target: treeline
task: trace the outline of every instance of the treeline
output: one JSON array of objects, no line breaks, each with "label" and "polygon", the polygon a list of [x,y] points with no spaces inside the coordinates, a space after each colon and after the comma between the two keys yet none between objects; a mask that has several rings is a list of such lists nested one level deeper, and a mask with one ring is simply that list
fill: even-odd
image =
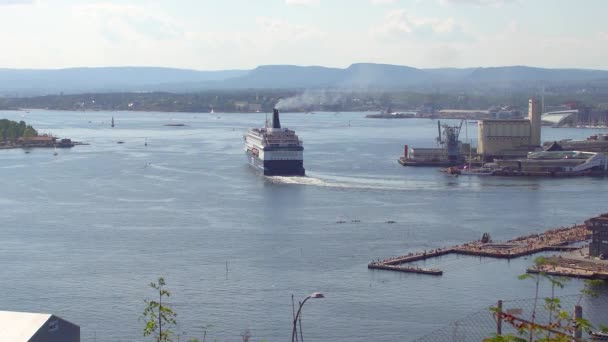
[{"label": "treeline", "polygon": [[295,91],[278,91],[255,92],[251,91],[237,91],[231,92],[223,91],[181,94],[160,92],[130,93],[104,93],[68,95],[53,95],[23,98],[0,98],[0,109],[9,109],[30,108],[56,110],[97,110],[120,111],[149,111],[172,112],[195,112],[199,113],[206,112],[242,112],[271,111],[273,107],[280,99],[295,95]]},{"label": "treeline", "polygon": [[26,124],[24,121],[17,122],[6,119],[0,119],[0,139],[4,142],[13,142],[17,141],[21,137],[33,137],[38,136],[38,132],[31,126]]},{"label": "treeline", "polygon": [[[39,109],[85,111],[90,110],[182,112],[195,112],[199,113],[210,112],[271,112],[280,99],[286,99],[296,96],[301,97],[306,101],[300,101],[298,106],[288,109],[292,111],[371,111],[391,109],[396,110],[403,110],[423,108],[423,112],[444,109],[487,109],[494,106],[509,106],[526,109],[529,97],[537,95],[526,92],[497,92],[490,94],[483,94],[475,92],[450,93],[437,91],[433,93],[424,93],[403,91],[355,90],[350,91],[337,89],[321,90],[289,90],[267,89],[260,90],[207,91],[198,93],[175,93],[155,92],[133,93],[107,93],[64,95],[52,95],[23,98],[0,98],[0,109],[34,108]],[[579,101],[593,109],[604,110],[608,109],[608,94],[595,92],[561,93],[547,91],[545,98],[546,105],[556,105],[571,101]]]}]

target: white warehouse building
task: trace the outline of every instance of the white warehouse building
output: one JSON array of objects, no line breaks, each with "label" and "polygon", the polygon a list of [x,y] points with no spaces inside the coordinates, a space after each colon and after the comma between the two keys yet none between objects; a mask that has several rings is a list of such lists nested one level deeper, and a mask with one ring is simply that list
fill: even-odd
[{"label": "white warehouse building", "polygon": [[527,152],[535,150],[541,143],[540,133],[541,127],[540,102],[535,99],[529,99],[529,108],[528,119],[492,120],[480,120],[478,123],[478,145],[477,152],[481,155],[484,160],[491,160],[495,158],[516,157],[526,156]]}]

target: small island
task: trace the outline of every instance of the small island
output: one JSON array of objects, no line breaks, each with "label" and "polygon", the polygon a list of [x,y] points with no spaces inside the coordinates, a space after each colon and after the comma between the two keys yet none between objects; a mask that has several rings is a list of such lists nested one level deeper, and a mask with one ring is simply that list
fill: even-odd
[{"label": "small island", "polygon": [[31,125],[27,125],[24,121],[17,122],[6,119],[0,119],[0,149],[27,148],[41,147],[62,148],[69,148],[74,146],[76,144],[70,140],[72,139],[59,139],[48,134],[39,134]]}]

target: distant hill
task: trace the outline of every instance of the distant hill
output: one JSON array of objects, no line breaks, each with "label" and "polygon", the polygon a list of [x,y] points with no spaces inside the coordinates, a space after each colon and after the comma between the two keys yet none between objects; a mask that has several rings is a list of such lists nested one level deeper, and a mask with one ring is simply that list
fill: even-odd
[{"label": "distant hill", "polygon": [[260,66],[252,70],[201,71],[182,69],[143,67],[77,68],[50,70],[0,69],[0,95],[9,96],[27,96],[64,93],[68,94],[94,92],[143,92],[160,91],[182,93],[210,90],[251,89],[319,89],[323,88],[350,89],[429,90],[440,86],[442,90],[465,90],[476,89],[487,90],[495,87],[517,89],[547,85],[608,81],[608,71],[579,69],[552,69],[518,66],[479,68],[447,68],[419,69],[405,66],[367,63],[356,63],[344,69],[315,66],[272,65]]},{"label": "distant hill", "polygon": [[255,68],[245,75],[221,82],[216,82],[216,85],[222,88],[320,88],[333,86],[339,82],[344,72],[344,69],[331,68],[318,66],[308,66],[304,67],[300,66],[284,65],[268,65]]},{"label": "distant hill", "polygon": [[347,88],[351,86],[358,87],[398,87],[426,83],[434,78],[426,71],[410,67],[384,64],[358,63],[352,65],[345,70],[340,86]]},{"label": "distant hill", "polygon": [[239,70],[211,71],[200,71],[184,69],[149,67],[101,67],[97,68],[41,69],[0,69],[0,93],[9,96],[22,96],[64,93],[104,92],[127,91],[149,91],[163,84],[177,84],[216,81],[237,77],[245,74],[249,71]]},{"label": "distant hill", "polygon": [[608,78],[608,71],[576,69],[550,69],[520,66],[511,66],[507,67],[476,68],[469,76],[467,80],[474,81],[491,83],[504,82],[559,82],[590,81]]},{"label": "distant hill", "polygon": [[600,70],[572,69],[548,69],[520,66],[484,68],[451,68],[419,69],[405,66],[365,63],[360,63],[352,65],[345,69],[318,67],[282,66],[261,66],[242,76],[205,85],[220,88],[329,88],[358,89],[362,88],[385,89],[429,89],[437,86],[469,88],[476,85],[483,87],[523,87],[546,83],[550,85],[561,82],[569,83],[576,82],[587,82],[601,80],[608,80],[608,71]]}]

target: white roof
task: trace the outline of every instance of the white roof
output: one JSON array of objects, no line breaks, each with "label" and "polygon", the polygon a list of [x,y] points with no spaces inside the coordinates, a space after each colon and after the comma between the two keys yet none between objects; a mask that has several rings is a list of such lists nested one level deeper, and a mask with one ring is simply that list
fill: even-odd
[{"label": "white roof", "polygon": [[0,311],[0,341],[22,342],[26,342],[48,321],[51,316],[51,314],[4,311]]},{"label": "white roof", "polygon": [[541,115],[541,120],[550,123],[555,124],[559,124],[570,117],[570,116],[578,114],[578,110],[562,110],[564,111],[560,111],[548,112]]}]

